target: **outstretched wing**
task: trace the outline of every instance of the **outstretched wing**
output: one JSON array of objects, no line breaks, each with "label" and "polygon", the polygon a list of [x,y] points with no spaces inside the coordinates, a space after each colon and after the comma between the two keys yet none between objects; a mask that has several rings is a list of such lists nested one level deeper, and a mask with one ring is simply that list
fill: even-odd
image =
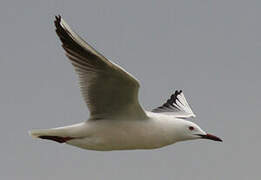
[{"label": "outstretched wing", "polygon": [[122,116],[126,117],[140,119],[144,119],[147,117],[144,111],[138,101],[138,94],[139,84],[137,80],[130,74],[117,65],[111,62],[93,48],[74,32],[72,30],[66,22],[59,16],[57,16],[54,22],[56,27],[56,32],[62,42],[62,46],[66,52],[66,56],[69,58],[77,73],[79,75],[81,92],[90,111],[91,117],[90,119],[117,118]]},{"label": "outstretched wing", "polygon": [[177,117],[184,118],[195,117],[195,115],[187,102],[185,97],[182,91],[181,90],[179,91],[175,91],[175,93],[171,95],[170,99],[168,99],[166,103],[165,103],[161,106],[152,110],[152,112],[159,113],[163,113],[173,115]]}]

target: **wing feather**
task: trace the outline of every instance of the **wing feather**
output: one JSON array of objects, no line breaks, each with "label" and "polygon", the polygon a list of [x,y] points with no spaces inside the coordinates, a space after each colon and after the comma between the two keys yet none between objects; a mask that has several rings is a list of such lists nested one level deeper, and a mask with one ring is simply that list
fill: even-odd
[{"label": "wing feather", "polygon": [[147,117],[144,111],[138,101],[138,97],[139,83],[134,77],[119,66],[111,62],[93,48],[71,29],[67,23],[59,16],[57,16],[54,22],[56,27],[56,32],[62,42],[62,46],[75,69],[79,77],[79,81],[82,94],[89,109],[91,115],[90,119],[119,118],[123,116],[132,119],[146,119]]},{"label": "wing feather", "polygon": [[187,102],[185,97],[182,91],[181,90],[179,91],[175,91],[175,93],[171,95],[170,99],[168,99],[166,103],[163,104],[163,105],[152,110],[152,112],[159,113],[163,113],[167,114],[174,115],[177,117],[184,118],[195,117],[195,115]]}]

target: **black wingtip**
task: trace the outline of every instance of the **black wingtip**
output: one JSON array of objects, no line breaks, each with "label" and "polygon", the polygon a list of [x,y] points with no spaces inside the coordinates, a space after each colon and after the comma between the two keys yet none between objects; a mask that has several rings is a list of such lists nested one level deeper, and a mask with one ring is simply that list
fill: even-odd
[{"label": "black wingtip", "polygon": [[178,98],[176,97],[182,93],[182,90],[176,90],[174,94],[172,94],[169,100],[174,100]]},{"label": "black wingtip", "polygon": [[61,14],[60,16],[59,14],[55,16],[56,21],[57,20],[60,20],[61,18]]},{"label": "black wingtip", "polygon": [[61,20],[61,15],[59,15],[55,16],[55,18],[54,23],[56,27],[60,24]]},{"label": "black wingtip", "polygon": [[165,103],[161,106],[157,108],[152,110],[152,112],[164,112],[164,109],[167,108],[168,110],[171,109],[176,109],[180,110],[180,106],[178,105],[176,101],[178,101],[182,104],[178,97],[178,94],[179,96],[182,92],[182,90],[176,90]]},{"label": "black wingtip", "polygon": [[61,22],[62,20],[61,15],[56,15],[55,17],[54,24],[56,29],[55,30],[58,36],[64,45],[65,44],[67,43],[65,42],[71,39],[70,36],[66,30],[62,25]]},{"label": "black wingtip", "polygon": [[176,94],[178,95],[182,93],[182,90],[176,90],[175,93]]}]

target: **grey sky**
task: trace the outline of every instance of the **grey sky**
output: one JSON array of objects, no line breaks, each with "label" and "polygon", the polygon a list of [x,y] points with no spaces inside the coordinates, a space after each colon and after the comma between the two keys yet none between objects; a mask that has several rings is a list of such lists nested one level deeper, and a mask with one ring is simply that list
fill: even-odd
[{"label": "grey sky", "polygon": [[[126,180],[141,179],[151,180],[162,179],[192,179],[196,180],[243,179],[257,179],[260,175],[260,110],[261,74],[260,70],[261,44],[261,0],[228,0],[210,1],[204,0],[182,1],[142,1],[138,0],[126,1],[119,0],[101,1],[41,1],[25,0],[21,1],[3,0],[0,7],[0,80],[1,84],[0,103],[1,124],[0,135],[2,142],[0,157],[0,179],[17,179],[21,180],[36,179],[42,180],[53,179],[104,179],[109,180],[122,179]],[[183,90],[197,117],[194,121],[207,131],[217,135],[224,139],[223,143],[201,140],[180,143],[156,150],[148,150],[101,152],[82,150],[71,146],[58,144],[54,142],[33,139],[26,134],[28,130],[38,128],[48,128],[78,123],[88,118],[88,112],[80,93],[76,76],[71,65],[66,58],[54,31],[53,19],[56,14],[61,14],[70,26],[105,56],[121,66],[141,81],[140,101],[146,109],[151,109],[163,103],[176,88]]]}]

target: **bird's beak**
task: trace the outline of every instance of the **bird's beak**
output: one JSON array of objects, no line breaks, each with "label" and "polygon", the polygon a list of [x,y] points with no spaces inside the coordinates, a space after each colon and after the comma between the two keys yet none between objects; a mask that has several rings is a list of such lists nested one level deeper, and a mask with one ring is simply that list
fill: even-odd
[{"label": "bird's beak", "polygon": [[208,139],[216,141],[218,141],[223,142],[221,141],[223,140],[218,137],[211,134],[207,134],[203,135],[199,134],[199,136],[203,139]]}]

